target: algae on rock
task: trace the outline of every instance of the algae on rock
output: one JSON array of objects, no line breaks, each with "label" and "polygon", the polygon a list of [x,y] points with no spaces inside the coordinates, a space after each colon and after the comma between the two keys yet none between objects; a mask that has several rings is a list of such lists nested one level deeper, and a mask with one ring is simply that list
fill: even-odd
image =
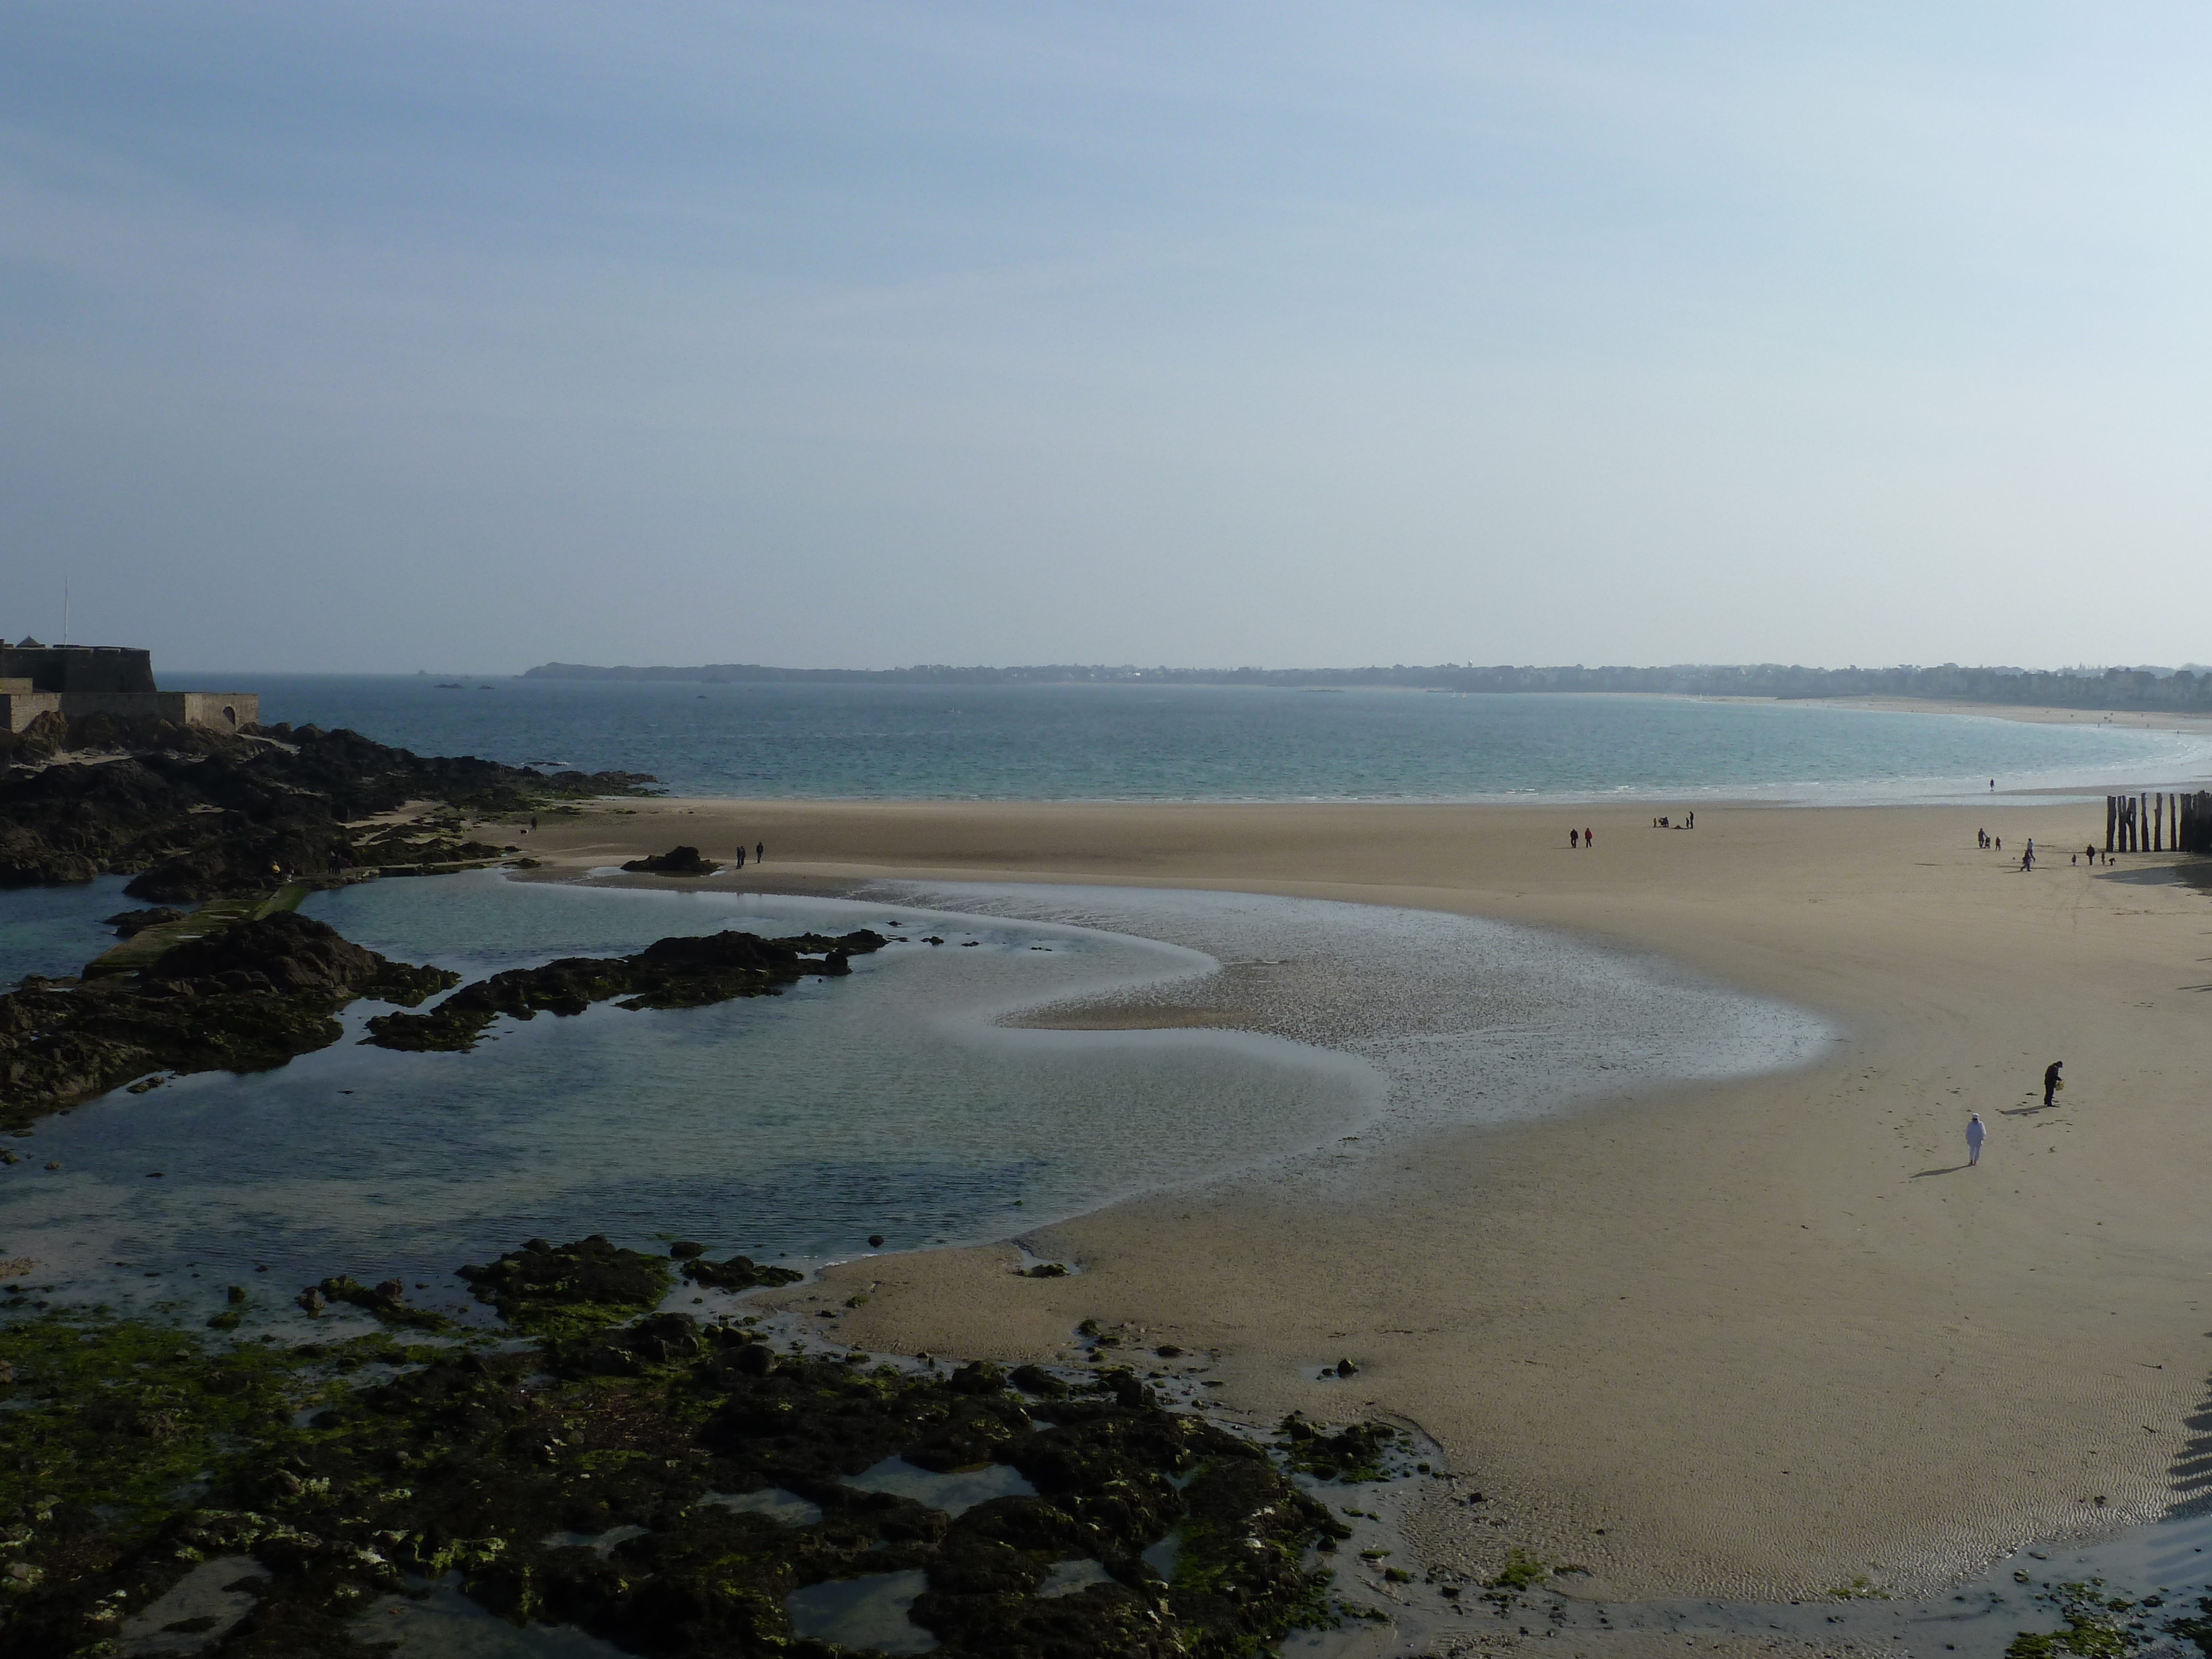
[{"label": "algae on rock", "polygon": [[[1128,1372],[1062,1393],[1044,1423],[994,1365],[916,1371],[769,1346],[746,1328],[667,1312],[619,1320],[668,1285],[665,1264],[595,1237],[567,1247],[536,1241],[468,1276],[515,1323],[557,1332],[520,1346],[400,1346],[385,1336],[301,1350],[250,1341],[216,1354],[198,1340],[133,1325],[49,1316],[0,1328],[29,1407],[0,1413],[0,1544],[26,1572],[0,1578],[0,1644],[15,1659],[58,1659],[104,1640],[204,1559],[248,1556],[268,1577],[243,1579],[253,1605],[234,1626],[205,1632],[210,1659],[364,1654],[378,1633],[356,1623],[374,1596],[450,1572],[477,1603],[502,1616],[573,1625],[642,1656],[831,1656],[836,1650],[793,1632],[787,1598],[809,1585],[900,1570],[927,1575],[911,1615],[952,1659],[1030,1654],[1229,1657],[1264,1652],[1296,1623],[1327,1620],[1325,1576],[1302,1568],[1305,1548],[1346,1530],[1287,1478],[1264,1447],[1162,1405]],[[1036,1494],[995,1498],[955,1514],[848,1480],[893,1455],[936,1472],[1010,1464]],[[1097,1560],[1103,1577],[1070,1594],[1036,1596],[1056,1562]],[[773,1486],[812,1506],[801,1522],[726,1502]],[[1172,1582],[1146,1564],[1144,1552],[1172,1533],[1181,1544]]]}]

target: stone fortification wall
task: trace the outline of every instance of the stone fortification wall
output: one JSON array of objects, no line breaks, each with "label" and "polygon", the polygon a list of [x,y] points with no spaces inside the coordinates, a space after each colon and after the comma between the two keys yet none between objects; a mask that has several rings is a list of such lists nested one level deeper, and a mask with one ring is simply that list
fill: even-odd
[{"label": "stone fortification wall", "polygon": [[27,690],[15,690],[0,691],[0,727],[12,732],[22,732],[37,716],[49,712],[58,713],[62,699],[60,694]]},{"label": "stone fortification wall", "polygon": [[177,724],[191,724],[232,732],[258,722],[258,695],[247,693],[161,692],[122,693],[28,691],[0,691],[0,724],[11,732],[21,732],[40,714],[55,711],[67,720],[97,714],[132,720],[152,716]]},{"label": "stone fortification wall", "polygon": [[172,696],[181,700],[183,712],[175,715],[166,714],[162,717],[222,731],[234,731],[258,723],[258,694],[236,692],[191,693],[160,694],[165,704]]},{"label": "stone fortification wall", "polygon": [[157,690],[148,650],[130,647],[15,646],[0,645],[0,679],[27,678],[35,691],[98,694],[153,694]]}]

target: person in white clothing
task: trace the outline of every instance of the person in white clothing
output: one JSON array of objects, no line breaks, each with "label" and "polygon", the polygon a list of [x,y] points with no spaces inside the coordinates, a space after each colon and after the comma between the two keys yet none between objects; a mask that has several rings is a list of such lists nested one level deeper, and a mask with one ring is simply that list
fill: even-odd
[{"label": "person in white clothing", "polygon": [[1966,1136],[1969,1150],[1969,1168],[1978,1164],[1986,1134],[1986,1127],[1977,1113],[1970,1115],[1970,1121],[1966,1129]]}]

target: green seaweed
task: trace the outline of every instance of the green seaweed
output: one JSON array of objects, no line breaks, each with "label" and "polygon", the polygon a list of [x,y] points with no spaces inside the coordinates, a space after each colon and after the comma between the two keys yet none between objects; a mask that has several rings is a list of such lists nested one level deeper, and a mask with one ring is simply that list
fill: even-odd
[{"label": "green seaweed", "polygon": [[1394,1449],[1398,1432],[1391,1425],[1372,1422],[1353,1423],[1333,1432],[1327,1425],[1314,1424],[1295,1411],[1280,1422],[1277,1443],[1291,1468],[1324,1480],[1336,1479],[1347,1484],[1381,1481],[1391,1477],[1385,1465],[1386,1455]]},{"label": "green seaweed", "polygon": [[1550,1565],[1517,1547],[1510,1549],[1505,1565],[1486,1584],[1493,1590],[1527,1591],[1547,1583],[1554,1576],[1554,1570]]},{"label": "green seaweed", "polygon": [[[372,1600],[421,1577],[457,1573],[466,1595],[501,1616],[574,1625],[641,1655],[828,1655],[792,1631],[785,1598],[806,1584],[904,1568],[922,1569],[929,1585],[913,1609],[948,1659],[1049,1651],[1075,1659],[1154,1651],[1234,1659],[1269,1650],[1294,1626],[1334,1622],[1327,1574],[1302,1570],[1304,1549],[1346,1535],[1344,1526],[1294,1486],[1267,1450],[1196,1418],[1168,1411],[1126,1370],[1059,1395],[1044,1425],[997,1366],[911,1372],[849,1355],[773,1349],[748,1326],[656,1311],[615,1323],[668,1278],[665,1264],[595,1238],[557,1249],[538,1240],[473,1274],[478,1292],[538,1334],[511,1343],[403,1346],[386,1334],[293,1349],[267,1340],[229,1344],[143,1323],[52,1313],[5,1328],[21,1409],[0,1413],[6,1570],[0,1575],[0,1647],[15,1659],[90,1652],[202,1559],[246,1556],[259,1565],[252,1607],[230,1627],[205,1629],[209,1659],[359,1656],[375,1634],[354,1622]],[[990,1500],[957,1516],[845,1481],[892,1455],[939,1472],[1011,1463],[1037,1493]],[[814,1503],[821,1520],[797,1527],[707,1501],[775,1486]],[[1033,1593],[1055,1561],[1086,1555],[1105,1563],[1109,1581],[1041,1601]],[[1182,1541],[1173,1583],[1143,1564],[1143,1552],[1172,1531]],[[564,1540],[644,1528],[603,1553]]]},{"label": "green seaweed", "polygon": [[2105,1595],[2102,1579],[2063,1583],[2051,1592],[2063,1620],[2057,1630],[2042,1632],[2020,1632],[2006,1649],[2006,1659],[2060,1659],[2063,1655],[2076,1659],[2123,1659],[2142,1643],[2139,1630],[2130,1626],[2136,1611],[2136,1602]]},{"label": "green seaweed", "polygon": [[615,1323],[655,1307],[670,1290],[673,1279],[667,1262],[657,1257],[614,1246],[604,1235],[595,1235],[557,1248],[539,1238],[528,1241],[520,1249],[505,1253],[488,1267],[468,1265],[458,1270],[477,1299],[495,1305],[506,1323],[520,1331],[551,1337],[577,1335]]}]

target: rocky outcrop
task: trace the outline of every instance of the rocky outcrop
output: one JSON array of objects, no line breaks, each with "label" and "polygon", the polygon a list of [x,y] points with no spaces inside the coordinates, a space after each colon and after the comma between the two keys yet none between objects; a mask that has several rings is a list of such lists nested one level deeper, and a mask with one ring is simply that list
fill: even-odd
[{"label": "rocky outcrop", "polygon": [[[0,1458],[38,1472],[9,1553],[26,1569],[0,1595],[0,1652],[34,1659],[116,1650],[118,1626],[205,1563],[251,1558],[222,1568],[252,1590],[226,1620],[169,1628],[210,1659],[357,1659],[392,1631],[362,1610],[425,1579],[447,1581],[494,1615],[573,1626],[631,1654],[829,1659],[847,1650],[793,1628],[793,1592],[879,1572],[913,1571],[925,1586],[910,1613],[945,1658],[1219,1659],[1269,1652],[1294,1625],[1335,1622],[1324,1574],[1304,1565],[1309,1547],[1333,1548],[1350,1530],[1249,1438],[1159,1405],[1127,1372],[1060,1382],[1043,1416],[990,1364],[916,1371],[771,1346],[745,1326],[649,1311],[520,1343],[403,1346],[384,1334],[345,1343],[216,1345],[198,1333],[60,1314],[0,1332],[17,1375],[0,1427]],[[1011,1465],[1035,1491],[951,1510],[847,1482],[893,1455],[930,1471]],[[600,1241],[525,1247],[528,1281],[592,1277],[563,1255],[665,1265]],[[727,1505],[726,1497],[775,1489],[805,1501],[809,1518]],[[1098,1582],[1040,1597],[1055,1562],[1097,1561]],[[1171,1535],[1179,1546],[1171,1582],[1145,1555]]]},{"label": "rocky outcrop", "polygon": [[468,1265],[457,1270],[479,1300],[494,1305],[507,1322],[520,1330],[545,1333],[599,1328],[654,1307],[673,1282],[665,1261],[613,1245],[605,1235],[596,1234],[557,1248],[543,1239],[532,1239],[518,1250],[504,1253],[489,1266]]},{"label": "rocky outcrop", "polygon": [[684,877],[702,877],[715,873],[720,867],[720,864],[703,859],[696,847],[678,845],[668,852],[625,862],[621,866],[624,872]]},{"label": "rocky outcrop", "polygon": [[362,995],[410,1006],[453,984],[459,976],[447,970],[397,963],[346,940],[326,925],[287,911],[178,945],[137,975],[118,975],[77,984],[33,980],[0,999],[0,1125],[18,1128],[42,1113],[107,1091],[148,1072],[261,1071],[334,1042],[343,1033],[332,1013]]},{"label": "rocky outcrop", "polygon": [[684,1279],[704,1286],[726,1290],[740,1290],[760,1286],[776,1286],[798,1282],[805,1276],[795,1271],[768,1264],[760,1264],[742,1255],[736,1255],[719,1264],[700,1258],[685,1260],[681,1270]]},{"label": "rocky outcrop", "polygon": [[265,890],[284,877],[325,877],[368,868],[498,856],[492,845],[348,827],[414,801],[435,800],[475,814],[519,815],[568,800],[644,793],[652,778],[635,773],[546,773],[467,757],[423,757],[347,732],[275,725],[238,736],[150,720],[130,721],[95,715],[65,723],[46,715],[0,748],[0,887],[85,881],[104,872],[132,874],[131,896],[166,904]]},{"label": "rocky outcrop", "polygon": [[580,1013],[593,1002],[618,999],[623,1009],[695,1007],[746,996],[773,994],[803,976],[849,974],[849,955],[878,951],[889,941],[869,929],[834,937],[811,934],[770,940],[742,932],[662,939],[629,957],[566,957],[536,968],[507,970],[462,988],[426,1014],[384,1014],[370,1020],[365,1042],[387,1048],[459,1052],[470,1049],[495,1020],[502,1015],[526,1020],[542,1012],[564,1016]]}]

